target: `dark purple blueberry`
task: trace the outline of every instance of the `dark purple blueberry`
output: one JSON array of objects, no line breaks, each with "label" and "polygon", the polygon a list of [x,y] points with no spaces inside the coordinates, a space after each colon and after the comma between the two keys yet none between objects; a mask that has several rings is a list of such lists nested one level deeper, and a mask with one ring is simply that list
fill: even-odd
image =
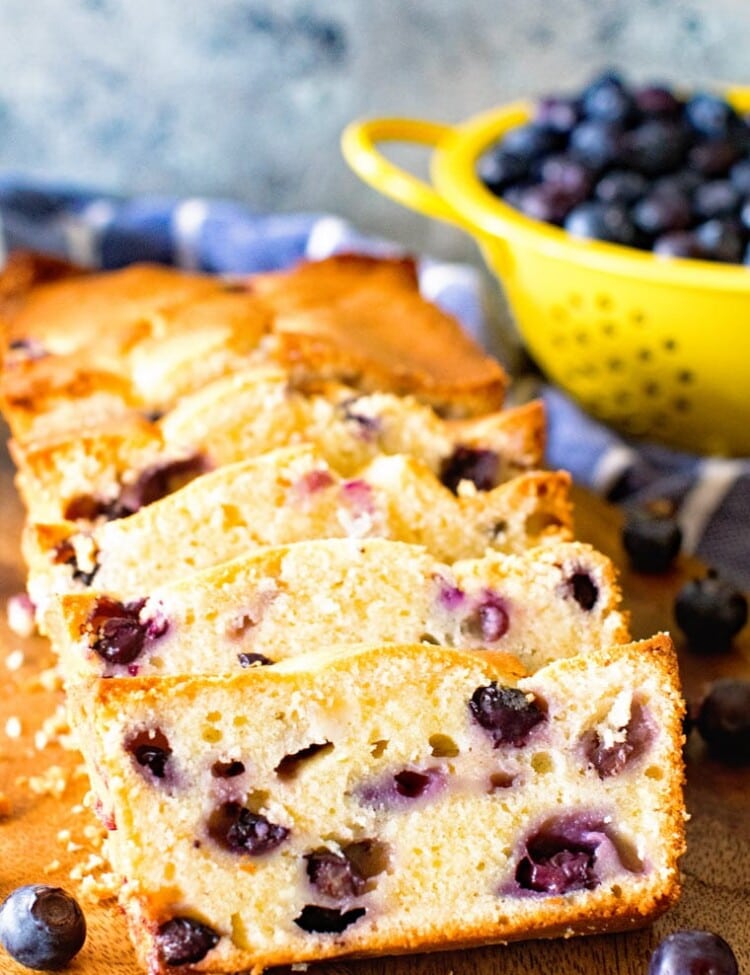
[{"label": "dark purple blueberry", "polygon": [[[696,189],[693,198],[693,210],[699,219],[704,220],[731,215],[738,211],[741,203],[741,196],[733,184],[728,180],[713,180],[703,184]],[[682,229],[678,227],[664,229]]]},{"label": "dark purple blueberry", "polygon": [[565,220],[564,226],[566,231],[576,237],[595,239],[627,246],[637,246],[640,240],[638,231],[632,222],[625,207],[617,204],[606,204],[598,202],[585,202],[574,208]]},{"label": "dark purple blueberry", "polygon": [[687,196],[680,194],[664,192],[660,193],[652,192],[643,198],[633,207],[632,216],[635,225],[646,234],[650,236],[657,236],[669,232],[683,230],[689,227],[692,221],[691,204]]},{"label": "dark purple blueberry", "polygon": [[138,765],[149,770],[154,777],[160,779],[164,779],[167,771],[167,762],[173,753],[166,735],[158,728],[141,730],[125,741],[125,748],[134,758]]},{"label": "dark purple blueberry", "polygon": [[419,798],[424,795],[431,783],[432,779],[431,770],[427,770],[423,772],[413,769],[406,769],[394,775],[394,780],[396,791],[399,795],[409,799]]},{"label": "dark purple blueberry", "polygon": [[721,97],[708,93],[698,93],[688,100],[684,109],[684,116],[690,127],[704,137],[712,140],[716,140],[728,136],[739,120],[735,110]]},{"label": "dark purple blueberry", "polygon": [[621,160],[625,165],[651,177],[655,177],[679,168],[685,161],[687,146],[686,134],[681,126],[672,120],[654,118],[645,121],[624,135]]},{"label": "dark purple blueberry", "polygon": [[25,338],[19,338],[11,341],[8,347],[10,351],[23,353],[24,359],[33,360],[45,358],[51,354],[42,345],[37,339]]},{"label": "dark purple blueberry", "polygon": [[239,760],[222,761],[218,760],[211,765],[211,775],[215,778],[219,778],[223,779],[237,777],[245,772],[245,766],[243,762]]},{"label": "dark purple blueberry", "polygon": [[724,939],[712,932],[697,930],[681,930],[668,935],[656,948],[649,961],[648,975],[738,975],[738,964],[732,949]]},{"label": "dark purple blueberry", "polygon": [[715,178],[724,176],[740,156],[740,152],[736,146],[726,141],[700,143],[691,147],[688,153],[688,165],[704,177]]},{"label": "dark purple blueberry", "polygon": [[561,135],[567,135],[577,123],[580,117],[580,111],[576,100],[559,96],[545,96],[538,100],[534,107],[533,122],[538,125]]},{"label": "dark purple blueberry", "polygon": [[218,933],[208,925],[191,918],[178,916],[163,924],[157,930],[156,941],[160,955],[168,967],[175,967],[196,963],[202,960],[210,950],[216,946],[220,937]]},{"label": "dark purple blueberry", "polygon": [[571,156],[591,170],[600,170],[616,162],[620,156],[623,148],[623,133],[619,126],[607,122],[596,120],[585,120],[574,128],[571,134],[568,150]]},{"label": "dark purple blueberry", "polygon": [[573,598],[584,611],[588,612],[592,610],[596,604],[599,597],[599,590],[590,573],[581,568],[573,573],[567,581],[568,588]]},{"label": "dark purple blueberry", "polygon": [[645,195],[649,188],[649,181],[643,175],[632,170],[612,170],[600,179],[595,188],[595,196],[603,203],[623,204],[628,207]]},{"label": "dark purple blueberry", "polygon": [[495,487],[498,482],[500,464],[498,454],[493,450],[457,445],[452,454],[443,460],[440,471],[440,481],[455,494],[462,479],[472,482],[479,491],[488,491]]},{"label": "dark purple blueberry", "polygon": [[527,163],[558,150],[564,141],[560,135],[547,127],[529,123],[510,130],[504,135],[501,145],[503,151],[519,158]]},{"label": "dark purple blueberry", "polygon": [[22,886],[12,891],[0,905],[0,942],[11,957],[26,967],[35,970],[56,970],[64,968],[83,947],[87,932],[85,918],[76,900],[61,888],[38,884]]},{"label": "dark purple blueberry", "polygon": [[669,258],[677,258],[708,259],[700,242],[694,232],[684,231],[666,234],[659,237],[654,241],[653,252],[657,255]]},{"label": "dark purple blueberry", "polygon": [[658,178],[652,185],[653,192],[663,193],[673,193],[686,195],[690,198],[698,186],[702,184],[703,178],[700,173],[688,168],[684,168]]},{"label": "dark purple blueberry", "polygon": [[644,115],[661,116],[674,116],[680,113],[683,106],[681,101],[667,87],[659,85],[649,85],[636,89],[633,93],[634,100],[637,110]]},{"label": "dark purple blueberry", "polygon": [[733,186],[735,187],[742,197],[746,197],[750,196],[750,159],[745,158],[735,163],[731,168],[729,174],[729,178]]},{"label": "dark purple blueberry", "polygon": [[545,158],[541,163],[539,169],[539,177],[542,184],[553,186],[565,193],[576,202],[581,202],[586,198],[592,187],[594,176],[592,172],[580,162],[563,153]]},{"label": "dark purple blueberry", "polygon": [[477,166],[477,175],[490,191],[498,195],[508,187],[526,178],[528,173],[528,162],[508,152],[500,146],[495,146],[479,158]]},{"label": "dark purple blueberry", "polygon": [[294,923],[303,930],[309,933],[340,933],[366,914],[366,910],[360,907],[345,911],[317,905],[306,905],[298,917],[294,919]]},{"label": "dark purple blueberry", "polygon": [[96,601],[87,622],[92,638],[91,647],[102,659],[111,664],[126,665],[137,659],[143,650],[146,640],[146,626],[140,620],[140,614],[146,600],[140,600],[124,603],[107,596],[101,596]]},{"label": "dark purple blueberry", "polygon": [[495,748],[504,745],[522,747],[535,727],[546,720],[546,714],[537,703],[521,690],[499,685],[493,681],[489,685],[477,687],[468,704],[474,718],[482,728],[489,732]]},{"label": "dark purple blueberry", "polygon": [[713,570],[709,570],[706,577],[692,580],[681,588],[675,599],[675,620],[686,636],[690,647],[696,650],[720,652],[728,649],[734,636],[746,625],[748,617],[748,605],[746,597],[728,581],[723,579]]},{"label": "dark purple blueberry", "polygon": [[53,560],[54,564],[64,564],[70,567],[73,580],[78,582],[87,587],[91,585],[100,567],[97,561],[91,570],[85,570],[81,569],[78,563],[76,551],[71,539],[66,539],[56,545],[53,551]]},{"label": "dark purple blueberry", "polygon": [[622,542],[632,568],[638,572],[659,574],[668,571],[679,553],[682,543],[682,532],[674,517],[644,509],[636,509],[629,512],[622,530]]},{"label": "dark purple blueberry", "polygon": [[519,197],[517,209],[529,218],[552,224],[561,224],[569,212],[585,195],[571,193],[570,191],[551,183],[539,183],[523,189]]},{"label": "dark purple blueberry", "polygon": [[234,853],[246,853],[252,856],[259,856],[273,851],[283,843],[289,834],[289,829],[278,824],[274,824],[263,815],[256,813],[236,802],[225,803],[213,811],[208,820],[208,833],[217,844]]},{"label": "dark purple blueberry", "polygon": [[563,895],[576,890],[593,889],[600,883],[604,871],[622,869],[623,864],[616,846],[605,823],[592,817],[570,815],[553,818],[528,838],[516,870],[515,879],[519,889],[546,895]]},{"label": "dark purple blueberry", "polygon": [[329,742],[321,742],[319,743],[313,743],[298,750],[297,752],[285,755],[275,768],[275,771],[279,778],[288,780],[294,778],[299,772],[306,762],[321,753],[328,753],[334,748],[333,744]]},{"label": "dark purple blueberry", "polygon": [[343,852],[339,853],[326,848],[321,848],[305,855],[307,877],[311,883],[322,894],[335,900],[357,897],[364,893],[366,886],[366,879],[359,872],[356,867]]},{"label": "dark purple blueberry", "polygon": [[625,124],[630,120],[634,113],[635,106],[633,98],[618,75],[611,73],[606,73],[592,83],[583,91],[581,101],[584,114],[589,118],[609,122]]},{"label": "dark purple blueberry", "polygon": [[245,669],[257,666],[265,666],[270,665],[274,662],[264,655],[259,653],[242,652],[237,654],[238,661],[243,669]]},{"label": "dark purple blueberry", "polygon": [[493,643],[501,639],[508,631],[510,619],[506,602],[497,594],[487,590],[482,595],[469,614],[462,623],[462,632],[485,643]]},{"label": "dark purple blueberry", "polygon": [[120,518],[129,515],[175,491],[209,469],[207,459],[199,453],[188,457],[151,466],[142,471],[134,483],[123,487],[119,498]]},{"label": "dark purple blueberry", "polygon": [[694,231],[706,258],[717,261],[733,263],[741,263],[745,244],[741,225],[737,219],[732,217],[711,219],[697,227]]},{"label": "dark purple blueberry", "polygon": [[440,588],[438,597],[441,605],[446,609],[450,611],[454,611],[460,608],[465,602],[467,597],[464,591],[458,587],[449,583],[440,578]]},{"label": "dark purple blueberry", "polygon": [[587,761],[596,771],[601,780],[618,774],[631,762],[643,755],[653,739],[653,730],[642,705],[635,702],[631,709],[631,714],[626,726],[619,729],[618,741],[606,745],[596,731],[586,733],[583,738],[584,753]]},{"label": "dark purple blueberry", "polygon": [[727,764],[738,765],[750,764],[750,680],[723,678],[714,682],[698,708],[696,727],[707,745],[710,753],[714,758]]}]

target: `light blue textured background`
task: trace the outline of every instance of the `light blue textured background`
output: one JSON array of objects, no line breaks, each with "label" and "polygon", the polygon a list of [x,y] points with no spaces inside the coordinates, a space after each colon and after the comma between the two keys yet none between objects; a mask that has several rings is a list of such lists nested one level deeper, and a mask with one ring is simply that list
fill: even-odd
[{"label": "light blue textured background", "polygon": [[473,246],[457,232],[409,213],[364,187],[341,160],[337,139],[347,121],[363,114],[410,114],[454,122],[496,103],[528,93],[579,84],[601,65],[616,64],[635,78],[659,77],[697,82],[716,78],[750,83],[750,3],[745,0],[449,0],[0,0],[0,167],[83,183],[114,191],[222,195],[240,199],[261,210],[326,209],[350,217],[367,230],[394,236],[411,245],[450,257],[474,257]]}]

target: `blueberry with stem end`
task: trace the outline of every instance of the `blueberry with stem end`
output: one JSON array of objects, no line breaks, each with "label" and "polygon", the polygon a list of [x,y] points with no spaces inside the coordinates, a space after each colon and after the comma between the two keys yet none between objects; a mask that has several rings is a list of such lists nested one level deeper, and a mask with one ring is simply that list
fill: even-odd
[{"label": "blueberry with stem end", "polygon": [[683,586],[676,596],[674,609],[676,622],[685,634],[691,649],[706,652],[720,652],[728,649],[734,636],[746,625],[748,617],[748,605],[746,597],[729,582],[721,578],[714,569],[710,569],[704,579],[695,579]]},{"label": "blueberry with stem end", "polygon": [[727,975],[738,975],[738,965],[732,949],[724,939],[712,932],[697,930],[682,930],[669,935],[659,944],[653,953],[649,962],[648,975]]},{"label": "blueberry with stem end", "polygon": [[16,889],[0,904],[0,941],[10,955],[22,965],[35,970],[55,970],[64,968],[81,949],[86,939],[86,924],[84,915],[76,900],[61,888],[44,885],[26,885]]}]

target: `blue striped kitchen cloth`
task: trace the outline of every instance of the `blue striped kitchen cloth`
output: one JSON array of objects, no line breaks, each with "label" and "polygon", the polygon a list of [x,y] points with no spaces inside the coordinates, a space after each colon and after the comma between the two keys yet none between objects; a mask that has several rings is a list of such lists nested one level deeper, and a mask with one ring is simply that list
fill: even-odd
[{"label": "blue striped kitchen cloth", "polygon": [[[396,243],[366,236],[338,216],[315,213],[263,214],[235,202],[214,199],[149,197],[127,198],[37,182],[11,175],[0,177],[0,251],[27,247],[67,258],[87,266],[113,268],[141,259],[220,273],[245,273],[283,268],[303,259],[319,259],[337,252],[354,251],[395,256],[405,251]],[[625,506],[637,506],[653,499],[668,499],[675,503],[686,548],[746,589],[750,589],[750,459],[730,460],[690,455],[654,445],[630,442],[589,417],[556,388],[543,389],[549,420],[547,464],[568,469],[578,482]],[[425,296],[459,318],[471,334],[492,351],[492,329],[485,316],[480,272],[469,266],[419,258],[420,285]]]}]

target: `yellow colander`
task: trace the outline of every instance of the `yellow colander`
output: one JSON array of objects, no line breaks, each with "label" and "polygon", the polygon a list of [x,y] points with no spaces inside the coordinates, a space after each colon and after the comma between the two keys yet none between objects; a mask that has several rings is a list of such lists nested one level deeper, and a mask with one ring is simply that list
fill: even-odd
[{"label": "yellow colander", "polygon": [[[621,431],[698,452],[722,455],[750,455],[750,267],[683,259],[665,259],[622,246],[573,238],[557,227],[525,217],[490,193],[476,176],[477,158],[508,130],[530,119],[530,103],[515,103],[451,126],[417,119],[385,118],[354,122],[343,132],[342,147],[346,160],[361,178],[389,197],[425,215],[458,225],[474,237],[488,265],[501,281],[523,341],[548,378],[570,393],[587,411]],[[431,184],[388,161],[377,146],[387,140],[431,146]],[[750,110],[750,90],[731,90],[727,96],[740,110]]]}]

